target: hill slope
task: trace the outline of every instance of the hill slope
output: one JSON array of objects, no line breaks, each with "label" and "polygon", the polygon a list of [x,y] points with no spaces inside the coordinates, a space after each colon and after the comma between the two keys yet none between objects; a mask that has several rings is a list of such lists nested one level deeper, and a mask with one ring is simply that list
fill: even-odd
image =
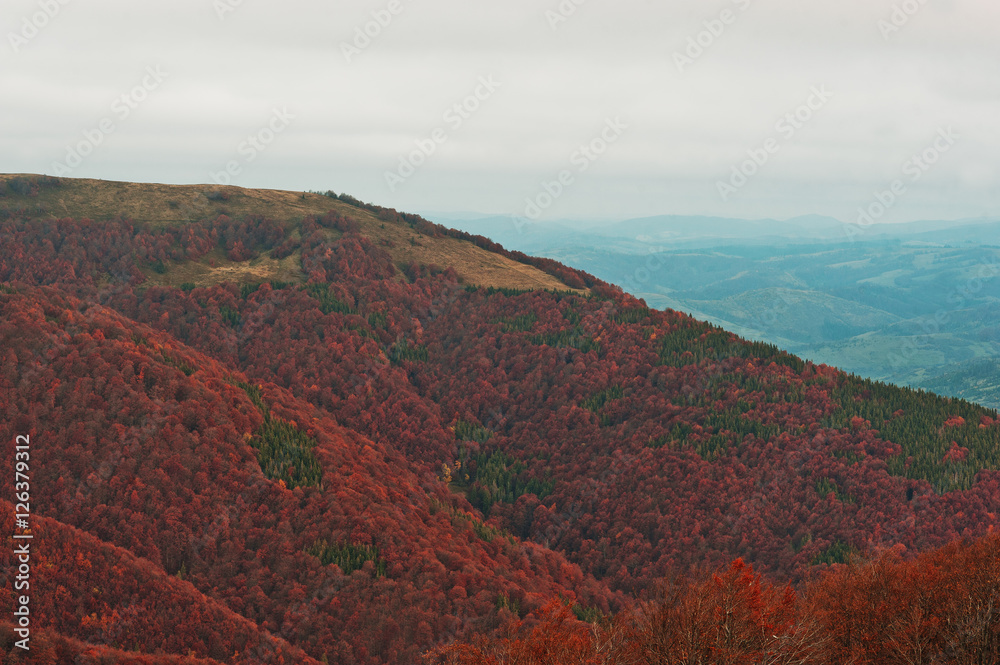
[{"label": "hill slope", "polygon": [[[1000,504],[1000,420],[994,410],[858,379],[736,336],[673,311],[660,312],[593,277],[398,213],[320,195],[331,208],[307,215],[300,208],[214,215],[173,223],[121,219],[118,212],[55,219],[45,210],[63,191],[86,200],[80,182],[9,177],[0,206],[0,359],[4,441],[29,430],[45,452],[32,483],[40,515],[79,530],[82,544],[128,550],[157,589],[204,593],[203,611],[227,611],[223,622],[250,621],[257,635],[336,663],[411,663],[429,646],[495,629],[512,616],[529,618],[552,597],[571,598],[578,616],[590,618],[622,606],[622,592],[646,593],[661,576],[742,557],[778,579],[797,581],[854,553],[883,548],[918,550],[994,529]],[[65,617],[44,615],[43,626],[95,645],[130,647],[89,630],[93,604],[85,582],[66,578]],[[227,642],[187,635],[185,645],[197,657],[240,663]],[[485,279],[424,257],[483,257]],[[396,254],[389,232],[414,238],[421,254]],[[247,191],[229,199],[267,202],[277,195]],[[126,187],[141,211],[145,185]],[[128,611],[109,602],[103,617]],[[150,202],[163,199],[157,186],[150,186]],[[125,586],[111,598],[131,598]]]},{"label": "hill slope", "polygon": [[[611,596],[556,554],[508,537],[465,511],[433,478],[421,479],[400,456],[334,424],[331,419],[276,388],[257,389],[212,360],[106,308],[47,289],[20,286],[0,294],[3,415],[0,431],[12,459],[14,434],[29,434],[33,443],[31,486],[35,509],[37,611],[45,627],[86,642],[236,662],[255,652],[260,662],[317,662],[324,654],[337,662],[411,662],[437,640],[491,627],[502,617],[501,596],[531,612],[552,594],[575,596],[606,609]],[[13,533],[13,507],[8,505],[6,532]],[[309,461],[319,470],[314,479],[302,471]],[[291,455],[299,470],[280,462]]]},{"label": "hill slope", "polygon": [[[374,242],[386,249],[399,266],[412,262],[453,268],[463,281],[484,286],[506,286],[515,288],[566,289],[567,285],[555,277],[522,260],[466,242],[467,234],[424,240],[425,227],[407,224],[407,216],[377,214],[384,211],[375,207],[362,208],[360,202],[351,198],[313,193],[270,190],[250,190],[232,186],[170,185],[78,179],[59,179],[0,173],[0,206],[10,210],[24,210],[33,216],[95,220],[100,222],[126,218],[136,226],[147,229],[174,228],[192,222],[215,219],[222,215],[237,218],[249,216],[273,220],[279,226],[289,225],[310,216],[351,214],[352,224]],[[264,269],[239,271],[228,276],[238,282],[246,272],[247,281],[286,277],[301,278],[299,274]]]}]

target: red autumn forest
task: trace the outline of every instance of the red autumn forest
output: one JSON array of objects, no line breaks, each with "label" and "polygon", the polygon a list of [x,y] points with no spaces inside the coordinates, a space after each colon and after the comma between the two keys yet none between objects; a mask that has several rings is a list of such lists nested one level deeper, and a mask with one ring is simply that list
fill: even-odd
[{"label": "red autumn forest", "polygon": [[[11,458],[16,434],[31,434],[38,648],[27,662],[335,662],[340,663],[995,662],[1000,621],[996,527],[1000,495],[1000,422],[995,412],[970,403],[867,381],[739,337],[675,311],[656,311],[612,285],[552,261],[509,252],[489,241],[339,195],[301,195],[317,212],[277,211],[238,189],[178,191],[162,208],[190,218],[163,223],[108,206],[104,215],[58,215],[54,201],[86,200],[91,182],[7,177],[0,200],[0,434]],[[13,533],[13,506],[5,504],[6,533]],[[524,274],[538,282],[554,288],[526,288]],[[0,632],[10,652],[10,625]]]}]

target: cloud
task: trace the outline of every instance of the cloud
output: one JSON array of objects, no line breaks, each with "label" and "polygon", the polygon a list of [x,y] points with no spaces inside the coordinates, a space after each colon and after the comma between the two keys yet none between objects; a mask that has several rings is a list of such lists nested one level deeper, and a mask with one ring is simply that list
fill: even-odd
[{"label": "cloud", "polygon": [[[995,185],[1000,142],[997,114],[1000,97],[1000,47],[994,37],[1000,6],[983,0],[847,0],[836,3],[803,3],[799,0],[724,0],[706,3],[660,3],[649,0],[461,0],[371,0],[334,4],[310,0],[182,0],[166,5],[111,0],[97,4],[65,0],[29,40],[21,34],[41,9],[38,1],[10,0],[2,28],[0,83],[7,94],[0,118],[11,131],[0,137],[0,171],[49,171],[141,78],[146,66],[161,66],[170,74],[71,175],[157,181],[204,182],[267,122],[275,107],[288,108],[296,120],[233,179],[236,184],[294,189],[332,189],[401,209],[517,211],[612,117],[626,118],[630,128],[546,212],[546,217],[622,217],[664,213],[778,217],[814,213],[846,217],[945,124],[960,128],[963,139],[892,212],[900,218],[1000,214]],[[776,122],[800,106],[815,85],[826,85],[836,93],[737,194],[721,201],[716,185],[747,152],[775,133]],[[384,175],[446,120],[445,113],[468,97],[480,76],[494,76],[503,86],[475,109],[402,185],[391,191]],[[677,53],[693,61],[679,71]]]}]

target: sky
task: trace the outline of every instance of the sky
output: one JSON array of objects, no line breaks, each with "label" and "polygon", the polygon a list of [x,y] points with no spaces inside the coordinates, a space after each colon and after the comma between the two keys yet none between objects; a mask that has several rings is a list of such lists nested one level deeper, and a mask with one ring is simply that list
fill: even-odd
[{"label": "sky", "polygon": [[640,0],[381,0],[352,1],[178,0],[156,3],[128,0],[5,0],[0,21],[0,171],[181,184],[212,183],[294,190],[331,190],[409,212],[497,214],[532,220],[608,220],[664,214],[784,219],[818,213],[849,223],[1000,217],[1000,3],[990,0],[729,0],[691,2]]}]

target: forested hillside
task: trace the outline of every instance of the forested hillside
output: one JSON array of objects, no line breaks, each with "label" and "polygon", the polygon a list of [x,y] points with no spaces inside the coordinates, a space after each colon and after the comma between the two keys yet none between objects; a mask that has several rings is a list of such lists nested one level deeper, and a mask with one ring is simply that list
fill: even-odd
[{"label": "forested hillside", "polygon": [[[49,563],[39,582],[38,622],[68,649],[100,648],[235,662],[415,663],[428,650],[481,635],[497,637],[522,619],[529,630],[565,604],[569,625],[633,611],[636,599],[655,597],[663,579],[743,562],[776,583],[801,586],[848,561],[890,550],[900,558],[994,530],[1000,505],[1000,420],[992,409],[858,379],[668,310],[659,312],[613,286],[557,263],[506,251],[489,241],[341,196],[208,188],[145,186],[6,176],[0,201],[0,434],[11,455],[16,434],[30,434],[37,452],[32,487],[38,548]],[[169,609],[180,604],[193,610],[181,619]],[[170,201],[204,201],[179,211]],[[108,190],[131,193],[119,206]]]}]

